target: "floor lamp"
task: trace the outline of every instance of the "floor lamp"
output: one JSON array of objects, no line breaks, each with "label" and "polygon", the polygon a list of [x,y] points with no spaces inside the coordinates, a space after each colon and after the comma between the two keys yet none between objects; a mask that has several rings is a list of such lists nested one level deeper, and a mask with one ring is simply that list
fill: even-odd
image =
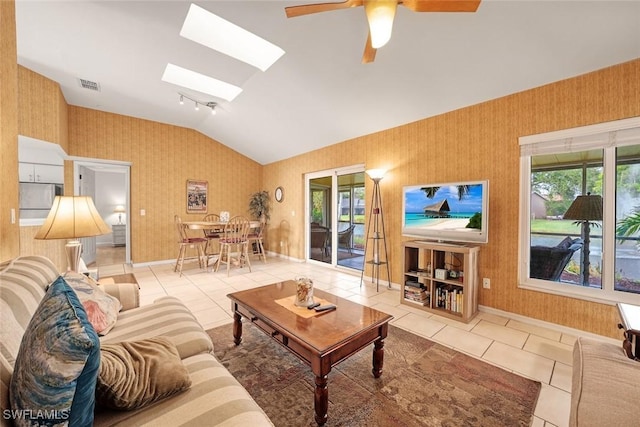
[{"label": "floor lamp", "polygon": [[95,236],[110,233],[111,229],[107,226],[96,209],[91,197],[85,196],[56,196],[50,211],[44,223],[36,234],[34,238],[43,240],[64,239],[69,239],[65,247],[69,271],[78,272],[82,247],[79,238]]},{"label": "floor lamp", "polygon": [[591,195],[591,192],[586,195],[582,195],[577,197],[563,216],[564,219],[574,220],[582,224],[582,230],[583,246],[581,262],[582,261],[581,271],[582,273],[582,286],[589,286],[590,264],[589,258],[590,232],[590,227],[592,222],[602,220],[603,212],[603,204],[601,195]]},{"label": "floor lamp", "polygon": [[[369,240],[373,245],[373,259],[366,262],[372,265],[372,281],[375,281],[377,292],[379,289],[380,265],[384,266],[387,271],[388,288],[392,287],[391,286],[385,230],[383,210],[379,184],[383,177],[386,171],[379,169],[374,169],[366,171],[374,183],[373,196],[370,211],[364,252],[366,257]],[[364,275],[365,267],[363,266],[361,277],[361,287]],[[380,256],[382,255],[380,245],[382,243],[384,251],[384,259]],[[373,234],[370,234],[371,225],[373,222]]]}]

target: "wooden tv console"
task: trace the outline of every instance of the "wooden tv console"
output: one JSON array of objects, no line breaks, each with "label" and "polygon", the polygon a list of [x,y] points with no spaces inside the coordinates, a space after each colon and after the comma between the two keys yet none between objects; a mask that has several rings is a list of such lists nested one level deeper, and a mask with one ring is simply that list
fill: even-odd
[{"label": "wooden tv console", "polygon": [[471,244],[462,244],[420,240],[403,242],[403,279],[401,285],[401,303],[413,306],[438,315],[467,323],[477,314],[478,286],[479,279],[477,266],[478,262],[479,247]]}]

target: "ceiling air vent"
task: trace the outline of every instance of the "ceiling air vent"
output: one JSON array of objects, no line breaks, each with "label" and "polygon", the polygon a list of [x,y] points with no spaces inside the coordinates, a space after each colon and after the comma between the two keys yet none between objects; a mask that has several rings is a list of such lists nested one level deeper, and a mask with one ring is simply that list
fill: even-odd
[{"label": "ceiling air vent", "polygon": [[87,89],[95,91],[100,92],[100,87],[99,83],[84,79],[78,77],[78,81],[81,87]]}]

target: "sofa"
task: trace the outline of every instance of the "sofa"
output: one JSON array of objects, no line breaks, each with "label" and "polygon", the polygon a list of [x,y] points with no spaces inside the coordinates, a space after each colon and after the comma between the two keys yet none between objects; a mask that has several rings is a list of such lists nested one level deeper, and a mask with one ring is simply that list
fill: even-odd
[{"label": "sofa", "polygon": [[576,340],[573,351],[573,363],[572,386],[570,416],[569,427],[636,426],[640,423],[638,417],[637,402],[640,391],[640,362],[627,357],[622,346],[622,338],[620,345],[581,337]]},{"label": "sofa", "polygon": [[[213,355],[213,345],[210,338],[189,310],[176,297],[160,297],[151,304],[139,307],[138,284],[107,284],[97,286],[109,295],[115,296],[121,307],[114,324],[106,334],[100,336],[84,324],[82,330],[86,337],[97,336],[97,355],[87,356],[86,365],[78,368],[81,375],[74,382],[73,400],[80,399],[82,391],[91,401],[97,394],[105,366],[117,359],[106,359],[106,349],[127,349],[138,344],[166,347],[165,355],[177,360],[175,368],[168,370],[156,363],[156,379],[173,378],[175,371],[184,372],[179,391],[173,391],[157,396],[150,403],[128,410],[102,405],[96,397],[96,403],[91,403],[92,421],[75,422],[76,425],[137,425],[172,426],[181,425],[234,426],[272,426],[273,424],[249,394]],[[0,358],[1,426],[27,425],[35,414],[12,411],[11,403],[23,396],[22,384],[30,384],[22,379],[22,360],[35,345],[19,350],[23,341],[39,339],[40,335],[31,332],[33,320],[49,307],[50,293],[61,291],[73,309],[70,314],[78,316],[78,321],[89,320],[91,310],[77,310],[78,292],[70,288],[49,259],[39,256],[23,256],[0,264]],[[47,353],[64,340],[64,336],[45,342],[38,352]],[[74,424],[67,412],[61,412],[59,425]],[[97,380],[85,382],[85,373],[91,375],[92,369],[98,371]],[[98,365],[91,369],[88,361],[100,357]],[[71,415],[75,416],[79,403],[70,407]],[[153,384],[143,391],[148,394],[157,385]],[[69,364],[80,359],[70,356]],[[91,386],[88,393],[79,387]],[[135,357],[136,353],[131,352],[128,357]],[[40,411],[47,408],[33,408]]]}]

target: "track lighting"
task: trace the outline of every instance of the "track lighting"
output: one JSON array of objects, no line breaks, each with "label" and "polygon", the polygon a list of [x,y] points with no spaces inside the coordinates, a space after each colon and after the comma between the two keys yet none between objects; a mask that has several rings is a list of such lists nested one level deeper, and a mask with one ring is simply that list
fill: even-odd
[{"label": "track lighting", "polygon": [[211,109],[211,115],[216,115],[217,113],[216,108],[218,104],[212,101],[201,101],[190,97],[182,93],[178,93],[179,95],[179,101],[180,105],[184,105],[184,99],[186,98],[194,103],[194,110],[199,111],[200,105],[205,106]]}]

